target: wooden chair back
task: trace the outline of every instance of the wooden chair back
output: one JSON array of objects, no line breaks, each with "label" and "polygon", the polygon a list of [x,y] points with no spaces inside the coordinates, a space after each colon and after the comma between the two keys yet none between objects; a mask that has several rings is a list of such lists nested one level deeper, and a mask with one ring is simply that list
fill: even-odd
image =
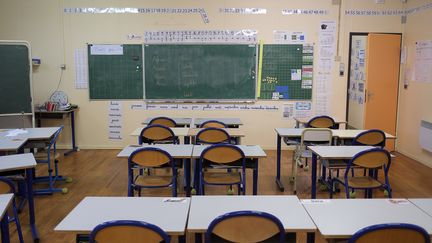
[{"label": "wooden chair back", "polygon": [[386,137],[384,132],[380,130],[376,129],[372,129],[363,132],[357,135],[353,140],[353,145],[363,145],[378,146],[382,148],[384,148],[385,147]]},{"label": "wooden chair back", "polygon": [[162,125],[168,127],[175,127],[177,126],[176,122],[172,119],[167,117],[156,117],[152,119],[151,120],[148,125]]},{"label": "wooden chair back", "polygon": [[174,133],[169,127],[161,125],[150,125],[145,127],[144,127],[140,134],[139,139],[139,144],[146,143],[168,142],[170,142],[175,143],[176,139],[175,140],[175,135]]},{"label": "wooden chair back", "polygon": [[383,149],[379,148],[374,148],[376,149],[372,149],[364,151],[363,151],[355,155],[351,160],[349,164],[351,166],[359,166],[367,169],[384,168],[387,172],[390,166],[391,160],[391,158],[389,152]]},{"label": "wooden chair back", "polygon": [[199,131],[196,136],[195,141],[196,144],[209,144],[226,143],[230,141],[230,137],[228,133],[224,130],[220,128],[219,128],[209,127],[211,128],[206,128]]},{"label": "wooden chair back", "polygon": [[204,159],[214,163],[223,164],[229,164],[233,162],[235,162],[242,159],[244,164],[244,160],[245,156],[242,150],[237,147],[233,145],[225,144],[217,144],[211,146],[207,148],[202,152],[201,159]]},{"label": "wooden chair back", "polygon": [[220,121],[214,120],[209,120],[204,122],[199,126],[202,128],[211,128],[209,127],[216,128],[227,128],[227,125],[224,123]]},{"label": "wooden chair back", "polygon": [[145,148],[139,149],[135,151],[131,154],[129,158],[130,162],[131,162],[138,165],[142,167],[159,167],[166,164],[170,163],[172,164],[173,159],[169,153],[163,150],[157,148],[153,148],[149,147],[151,148]]},{"label": "wooden chair back", "polygon": [[161,229],[155,225],[143,222],[138,221],[126,220],[120,220],[114,221],[106,222],[95,227],[90,236],[90,243],[124,243],[128,242],[133,243],[143,242],[143,241],[151,243],[170,242],[169,236]]},{"label": "wooden chair back", "polygon": [[15,192],[13,183],[9,179],[1,177],[0,178],[0,194],[14,193]]},{"label": "wooden chair back", "polygon": [[212,234],[231,242],[262,242],[277,235],[278,242],[284,242],[285,235],[283,226],[279,219],[272,215],[264,212],[250,211],[239,211],[235,212],[232,212],[218,217],[211,222],[206,233],[206,242],[212,242]]},{"label": "wooden chair back", "polygon": [[313,128],[327,128],[334,129],[336,126],[334,119],[328,116],[318,116],[311,118],[306,125],[306,127]]},{"label": "wooden chair back", "polygon": [[430,239],[428,233],[422,228],[416,225],[408,224],[381,224],[367,227],[356,232],[353,236],[349,241],[349,243],[410,243],[408,242],[417,243],[430,243]]}]

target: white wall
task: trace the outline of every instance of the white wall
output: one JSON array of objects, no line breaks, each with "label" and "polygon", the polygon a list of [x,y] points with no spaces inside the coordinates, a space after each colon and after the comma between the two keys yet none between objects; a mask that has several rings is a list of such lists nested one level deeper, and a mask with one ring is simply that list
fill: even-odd
[{"label": "white wall", "polygon": [[[332,0],[313,1],[309,0],[273,0],[269,1],[247,0],[226,1],[220,0],[205,1],[191,0],[184,1],[172,0],[159,1],[117,0],[40,0],[36,1],[26,0],[0,0],[0,39],[20,39],[27,40],[32,44],[33,55],[42,59],[42,64],[34,73],[34,81],[35,103],[43,103],[56,88],[60,77],[60,65],[65,63],[67,68],[63,75],[60,89],[67,93],[71,102],[81,106],[76,118],[77,130],[77,143],[82,148],[118,148],[137,141],[127,135],[133,130],[148,116],[163,115],[177,117],[238,117],[242,119],[247,137],[241,141],[247,144],[259,144],[265,148],[275,148],[276,140],[274,127],[292,127],[295,122],[282,119],[282,110],[275,112],[258,111],[254,112],[230,111],[219,112],[203,111],[160,111],[130,110],[130,105],[139,101],[123,101],[124,119],[123,129],[124,141],[108,141],[107,121],[108,101],[89,101],[88,90],[78,90],[74,88],[75,71],[74,66],[74,49],[85,48],[87,43],[139,43],[139,41],[127,41],[126,36],[131,33],[142,34],[147,30],[208,29],[257,29],[259,38],[265,43],[273,43],[273,30],[306,31],[308,42],[317,43],[320,20],[339,20],[339,6],[333,4]],[[383,4],[375,4],[375,0],[343,0],[341,6],[340,27],[340,39],[338,47],[338,53],[347,70],[349,39],[349,32],[378,32],[401,33],[404,27],[400,22],[400,16],[355,16],[345,15],[345,10],[354,9],[367,10],[401,9],[403,5],[400,0],[388,0]],[[200,16],[195,14],[65,14],[62,9],[70,7],[188,7],[192,8],[199,7],[205,8],[210,20],[210,24],[204,24]],[[331,115],[345,119],[347,76],[338,77],[339,62],[334,64],[331,104]],[[219,8],[232,8],[267,8],[267,15],[232,14],[219,13]],[[418,92],[425,93],[419,85],[412,84],[409,90],[401,92],[401,112],[407,112],[412,97]],[[400,115],[399,144],[404,151],[412,151],[406,146],[416,139],[401,129],[411,125]],[[281,15],[281,9],[323,9],[328,11],[328,15]],[[418,37],[424,37],[426,31],[416,30],[414,25],[408,22],[407,34],[417,32]],[[60,142],[66,145],[70,143],[70,132],[66,128]],[[258,101],[257,104],[282,106],[283,101]],[[56,121],[46,121],[45,125],[55,125]],[[414,1],[413,5],[427,1]],[[421,14],[430,16],[430,11]],[[422,18],[421,15],[410,19]],[[410,96],[403,92],[410,92]]]}]

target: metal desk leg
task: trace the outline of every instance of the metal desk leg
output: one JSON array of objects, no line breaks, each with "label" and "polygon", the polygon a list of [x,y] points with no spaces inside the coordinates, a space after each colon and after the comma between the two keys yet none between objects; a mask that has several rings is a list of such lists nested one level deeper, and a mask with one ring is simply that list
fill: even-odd
[{"label": "metal desk leg", "polygon": [[73,110],[70,114],[71,122],[71,129],[72,145],[72,149],[68,151],[67,151],[63,154],[66,156],[73,152],[76,152],[78,149],[78,147],[76,147],[75,140],[75,124],[74,120],[75,120],[74,116],[74,112]]},{"label": "metal desk leg", "polygon": [[191,159],[184,159],[184,174],[186,179],[185,188],[186,193],[186,197],[190,197],[191,195]]},{"label": "metal desk leg", "polygon": [[200,233],[195,233],[195,243],[201,243],[202,241],[202,234]]},{"label": "metal desk leg", "polygon": [[282,192],[284,191],[284,187],[280,179],[281,169],[281,138],[279,134],[277,136],[277,164],[276,179],[276,183],[280,191]]},{"label": "metal desk leg", "polygon": [[307,243],[314,243],[315,241],[315,232],[308,232],[307,235]]},{"label": "metal desk leg", "polygon": [[39,242],[39,238],[37,230],[35,223],[35,211],[34,207],[33,190],[32,183],[33,185],[33,179],[32,168],[27,168],[29,169],[26,169],[27,192],[28,196],[29,216],[29,220],[31,229],[32,235],[34,242]]},{"label": "metal desk leg", "polygon": [[257,195],[258,185],[258,159],[254,158],[253,160],[254,166],[255,164],[253,171],[253,195]]},{"label": "metal desk leg", "polygon": [[7,210],[6,210],[1,221],[1,242],[4,243],[8,243],[10,242],[9,233],[9,223]]},{"label": "metal desk leg", "polygon": [[314,199],[316,198],[316,188],[317,170],[317,156],[314,152],[312,155],[312,163],[311,180],[311,198]]}]

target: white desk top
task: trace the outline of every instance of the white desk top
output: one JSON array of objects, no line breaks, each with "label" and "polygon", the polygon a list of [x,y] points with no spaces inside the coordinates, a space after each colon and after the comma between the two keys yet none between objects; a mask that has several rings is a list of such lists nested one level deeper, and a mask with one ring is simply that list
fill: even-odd
[{"label": "white desk top", "polygon": [[27,139],[19,138],[1,137],[0,138],[0,151],[15,151],[17,150],[26,143]]},{"label": "white desk top", "polygon": [[23,169],[31,168],[36,167],[36,162],[34,157],[33,154],[29,153],[24,153],[26,154],[18,154],[12,155],[0,156],[0,172],[7,171]]},{"label": "white desk top", "polygon": [[296,196],[193,196],[191,202],[189,217],[187,228],[188,232],[205,232],[212,220],[219,216],[229,212],[244,210],[252,210],[266,212],[276,216],[282,223],[286,232],[292,232],[303,231],[312,232],[316,230],[316,227],[303,207]]},{"label": "white desk top", "polygon": [[[342,139],[352,139],[362,132],[367,131],[365,130],[357,130],[351,129],[353,130],[341,129],[332,129],[333,138],[334,137],[338,137]],[[276,133],[280,136],[283,137],[301,137],[303,129],[305,128],[275,128]],[[397,138],[393,135],[386,133],[385,134],[387,139],[394,139]]]},{"label": "white desk top", "polygon": [[154,145],[131,145],[124,148],[117,156],[118,157],[129,157],[132,152],[138,149],[147,147],[151,147],[158,148],[164,150],[170,154],[173,158],[191,158],[192,151],[193,149],[193,145],[175,144],[156,144]]},{"label": "white desk top", "polygon": [[[229,137],[244,137],[245,135],[244,131],[238,128],[221,128],[224,130],[231,136]],[[198,132],[205,128],[191,128],[190,130],[189,128],[188,136],[195,136],[199,133]]]},{"label": "white desk top", "polygon": [[42,128],[25,128],[27,133],[17,135],[17,136],[8,137],[6,136],[11,129],[0,130],[0,151],[13,151],[17,150],[24,144],[29,140],[46,140],[51,138],[60,127],[44,127]]},{"label": "white desk top", "polygon": [[302,200],[304,206],[321,233],[326,238],[348,238],[356,232],[364,227],[376,224],[389,223],[406,223],[415,224],[421,226],[432,236],[432,218],[406,199],[393,199],[397,203],[393,203],[388,199],[320,199],[311,204],[311,200]]},{"label": "white desk top", "polygon": [[[267,156],[263,149],[258,145],[234,145],[240,148],[244,153],[246,158],[262,158],[267,157]],[[194,145],[193,149],[192,158],[199,158],[204,149],[210,146],[211,145]]]},{"label": "white desk top", "polygon": [[0,194],[0,219],[2,219],[6,211],[9,207],[12,201],[13,195],[14,194],[10,193],[8,194]]},{"label": "white desk top", "polygon": [[372,146],[308,146],[308,149],[319,156],[320,158],[327,159],[350,159],[355,155],[360,152],[370,149],[375,148]]},{"label": "white desk top", "polygon": [[185,230],[188,216],[190,202],[190,198],[176,198],[183,199],[179,202],[164,202],[164,200],[171,198],[153,197],[86,197],[56,226],[55,231],[72,231],[89,233],[96,226],[104,222],[114,220],[137,220],[147,222],[156,225],[166,232],[171,235],[183,235]]},{"label": "white desk top", "polygon": [[411,201],[414,205],[415,205],[432,217],[432,198],[411,198],[407,200]]},{"label": "white desk top", "polygon": [[[187,126],[191,124],[192,118],[174,118],[170,117],[171,119],[175,121],[177,125],[183,126]],[[141,124],[147,124],[155,117],[149,117]]]},{"label": "white desk top", "polygon": [[[294,117],[294,120],[299,123],[302,124],[307,124],[311,118],[314,118],[312,117],[302,117],[300,118]],[[343,124],[348,122],[345,119],[333,118],[335,122],[335,123],[339,124]]]},{"label": "white desk top", "polygon": [[[174,135],[179,137],[183,137],[188,135],[189,128],[183,127],[173,127],[175,128],[170,128],[174,133]],[[129,135],[134,136],[139,136],[141,132],[144,127],[140,127],[136,129]]]},{"label": "white desk top", "polygon": [[222,122],[227,125],[243,125],[242,121],[238,118],[195,118],[194,120],[194,124],[198,126],[205,122],[210,120],[214,120]]}]

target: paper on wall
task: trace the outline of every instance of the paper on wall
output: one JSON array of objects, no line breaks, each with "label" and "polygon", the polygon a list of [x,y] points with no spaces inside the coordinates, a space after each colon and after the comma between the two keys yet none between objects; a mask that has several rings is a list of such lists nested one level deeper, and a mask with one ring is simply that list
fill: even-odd
[{"label": "paper on wall", "polygon": [[311,102],[307,101],[303,101],[305,102],[296,102],[295,105],[294,113],[294,117],[299,118],[310,118],[311,116],[311,110],[312,112],[311,106],[312,106]]},{"label": "paper on wall", "polygon": [[90,54],[93,55],[123,55],[123,46],[118,44],[94,44],[90,46]]},{"label": "paper on wall", "polygon": [[420,41],[416,42],[416,46],[414,68],[414,75],[415,79],[414,80],[418,82],[423,82],[432,83],[432,40],[427,40],[429,41]]},{"label": "paper on wall", "polygon": [[88,87],[88,59],[87,50],[82,48],[77,48],[79,49],[75,49],[74,58],[75,56],[74,62],[75,60],[75,88],[78,89],[87,89]]},{"label": "paper on wall", "polygon": [[287,120],[288,119],[292,118],[294,115],[294,103],[287,103],[283,104],[283,110],[282,115],[283,119]]},{"label": "paper on wall", "polygon": [[110,140],[121,140],[122,138],[122,105],[120,101],[111,101],[109,102],[108,113],[108,136]]},{"label": "paper on wall", "polygon": [[306,36],[305,32],[295,32],[280,30],[275,30],[274,32],[273,30],[274,43],[279,44],[304,44],[306,40]]}]

